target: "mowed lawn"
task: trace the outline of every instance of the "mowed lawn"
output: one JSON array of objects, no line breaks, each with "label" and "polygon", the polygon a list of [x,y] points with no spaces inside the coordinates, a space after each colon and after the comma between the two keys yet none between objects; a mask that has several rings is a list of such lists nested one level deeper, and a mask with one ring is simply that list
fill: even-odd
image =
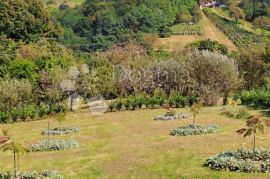
[{"label": "mowed lawn", "polygon": [[[69,127],[77,126],[81,128],[81,132],[75,134],[52,137],[55,138],[68,138],[77,140],[80,144],[79,148],[64,151],[31,153],[21,157],[20,170],[34,170],[51,169],[56,170],[64,174],[65,178],[162,178],[256,178],[269,178],[270,174],[250,173],[252,174],[213,171],[202,166],[206,158],[219,152],[227,150],[235,150],[243,146],[250,147],[251,138],[244,138],[234,132],[245,125],[245,120],[229,119],[219,114],[222,107],[209,107],[203,109],[198,118],[198,123],[203,124],[218,124],[221,128],[218,133],[205,135],[184,137],[174,137],[169,135],[170,131],[179,126],[183,126],[191,123],[192,119],[173,121],[153,121],[154,117],[165,112],[165,109],[128,111],[110,113],[106,113],[102,116],[96,117],[91,116],[88,110],[79,111],[68,114],[67,119],[62,126]],[[26,146],[47,138],[41,135],[41,131],[47,127],[48,120],[50,119],[52,126],[58,127],[58,123],[52,118],[44,120],[6,125],[0,125],[0,129],[9,129],[13,139],[26,145]],[[12,153],[0,153],[0,168],[1,172],[9,170],[12,171]],[[259,136],[258,146],[270,147],[270,130],[263,136]],[[189,108],[177,109],[177,112],[188,112]],[[258,111],[250,111],[254,114]]]}]

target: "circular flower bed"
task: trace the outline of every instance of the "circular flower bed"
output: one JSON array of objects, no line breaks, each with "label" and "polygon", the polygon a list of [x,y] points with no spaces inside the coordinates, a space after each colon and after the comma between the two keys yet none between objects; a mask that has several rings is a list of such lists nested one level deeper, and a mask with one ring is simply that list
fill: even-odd
[{"label": "circular flower bed", "polygon": [[255,172],[261,172],[263,173],[270,172],[270,150],[268,149],[264,149],[256,150],[255,153],[253,151],[245,149],[239,149],[238,151],[234,152],[228,151],[212,156],[205,161],[204,166],[208,167],[213,170],[223,171],[221,170],[236,172],[244,172],[248,173]]},{"label": "circular flower bed", "polygon": [[76,141],[72,140],[64,139],[56,139],[54,140],[48,140],[39,142],[30,146],[30,151],[33,152],[53,151],[60,150],[64,150],[74,148],[79,146],[79,145]]},{"label": "circular flower bed", "polygon": [[215,125],[206,126],[198,125],[189,125],[187,126],[181,127],[174,129],[171,133],[171,135],[176,136],[182,136],[197,135],[213,133],[217,132],[219,129],[219,127]]},{"label": "circular flower bed", "polygon": [[80,129],[78,128],[56,128],[52,129],[47,129],[42,132],[42,135],[59,135],[72,133],[76,133],[80,131]]},{"label": "circular flower bed", "polygon": [[184,119],[189,117],[189,114],[187,113],[173,114],[173,115],[166,113],[168,114],[162,115],[160,115],[154,118],[156,119],[153,120],[159,121],[161,120],[166,121],[171,120]]}]

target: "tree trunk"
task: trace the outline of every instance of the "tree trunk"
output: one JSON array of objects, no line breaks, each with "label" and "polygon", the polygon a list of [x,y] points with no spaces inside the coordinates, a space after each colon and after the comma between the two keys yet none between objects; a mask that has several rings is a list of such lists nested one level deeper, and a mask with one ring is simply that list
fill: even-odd
[{"label": "tree trunk", "polygon": [[74,93],[72,91],[69,96],[70,96],[70,111],[73,111],[73,97]]},{"label": "tree trunk", "polygon": [[13,151],[13,155],[14,165],[14,179],[18,178],[17,177],[17,173],[16,164],[16,152],[14,147]]},{"label": "tree trunk", "polygon": [[256,143],[256,133],[254,133],[253,136],[253,152],[255,155]]},{"label": "tree trunk", "polygon": [[48,121],[48,140],[50,140],[50,121]]},{"label": "tree trunk", "polygon": [[19,160],[20,160],[19,151],[17,154],[17,170],[19,173],[20,168],[19,170],[20,165]]},{"label": "tree trunk", "polygon": [[223,104],[224,106],[228,104],[228,95],[226,93],[223,98]]},{"label": "tree trunk", "polygon": [[195,126],[195,115],[193,118],[193,126]]}]

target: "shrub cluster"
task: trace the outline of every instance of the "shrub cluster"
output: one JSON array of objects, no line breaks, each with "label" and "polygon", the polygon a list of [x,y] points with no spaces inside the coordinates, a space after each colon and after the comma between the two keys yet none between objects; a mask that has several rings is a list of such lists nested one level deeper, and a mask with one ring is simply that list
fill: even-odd
[{"label": "shrub cluster", "polygon": [[197,135],[213,133],[217,132],[219,129],[219,127],[215,125],[206,126],[198,125],[189,125],[187,126],[181,127],[174,129],[171,133],[171,135],[176,136],[184,136]]},{"label": "shrub cluster", "polygon": [[39,142],[30,146],[30,151],[33,152],[53,151],[60,150],[64,150],[78,147],[79,145],[76,141],[72,140],[64,139],[56,139],[54,140],[47,140]]},{"label": "shrub cluster", "polygon": [[248,91],[243,91],[239,93],[235,96],[236,99],[240,99],[242,103],[243,104],[252,107],[257,108],[261,108],[266,109],[270,107],[270,91],[266,90],[250,90]]},{"label": "shrub cluster", "polygon": [[14,107],[6,111],[0,111],[0,122],[4,123],[13,122],[25,121],[29,120],[33,120],[39,117],[41,117],[40,118],[53,113],[59,113],[60,111],[64,111],[66,110],[66,106],[64,104],[58,103],[53,103],[49,104],[43,104],[39,106],[33,105],[23,105],[18,107]]},{"label": "shrub cluster", "polygon": [[252,150],[242,149],[237,150],[239,151],[234,152],[228,151],[212,156],[205,161],[204,166],[208,167],[213,170],[217,170],[220,171],[222,170],[236,172],[244,172],[248,173],[255,172],[264,172],[262,173],[270,172],[270,150],[266,149],[255,150],[255,154]]},{"label": "shrub cluster", "polygon": [[199,41],[197,41],[190,44],[189,43],[189,47],[194,48],[201,50],[208,50],[212,52],[218,52],[225,55],[228,54],[228,49],[225,45],[221,44],[217,41],[213,41],[209,39],[205,40]]},{"label": "shrub cluster", "polygon": [[140,94],[142,95],[134,96],[130,96],[126,98],[119,98],[110,102],[109,107],[109,108],[111,112],[115,110],[119,111],[123,109],[128,110],[133,110],[144,107],[153,109],[154,108],[158,106],[161,107],[165,104],[167,104],[171,107],[175,107],[177,108],[184,107],[188,105],[191,106],[196,100],[196,96],[186,96],[179,94],[181,93],[176,93],[174,94],[170,94],[169,96],[165,95],[160,95],[154,96],[156,95],[151,96]]},{"label": "shrub cluster", "polygon": [[59,135],[72,133],[76,133],[80,131],[80,128],[75,128],[75,127],[73,128],[61,128],[47,129],[42,132],[42,135]]},{"label": "shrub cluster", "polygon": [[11,174],[9,173],[11,172],[6,172],[8,173],[0,173],[0,179],[12,179],[13,178]]},{"label": "shrub cluster", "polygon": [[182,113],[178,114],[167,112],[166,114],[162,115],[156,116],[154,120],[158,121],[161,120],[166,121],[171,120],[184,119],[189,117],[189,114],[187,113]]},{"label": "shrub cluster", "polygon": [[221,114],[227,116],[225,117],[240,119],[247,119],[251,116],[249,112],[247,111],[249,110],[244,109],[240,109],[236,112],[234,112],[229,110],[225,110],[221,112]]}]

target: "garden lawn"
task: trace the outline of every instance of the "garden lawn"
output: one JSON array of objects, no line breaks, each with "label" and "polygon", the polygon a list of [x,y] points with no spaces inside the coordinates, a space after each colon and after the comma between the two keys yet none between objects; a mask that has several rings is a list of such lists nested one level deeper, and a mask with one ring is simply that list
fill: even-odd
[{"label": "garden lawn", "polygon": [[[31,153],[21,157],[20,166],[20,170],[34,170],[51,169],[56,170],[64,174],[65,178],[171,178],[265,178],[269,178],[270,174],[250,173],[252,174],[213,171],[207,168],[201,167],[208,157],[220,152],[227,150],[235,150],[243,146],[250,147],[251,138],[244,138],[234,132],[245,125],[245,120],[229,119],[224,116],[220,115],[221,107],[204,108],[198,118],[197,123],[206,125],[215,124],[219,125],[221,129],[218,133],[197,136],[179,137],[174,137],[169,135],[174,128],[187,125],[192,122],[191,118],[185,120],[167,121],[153,121],[154,117],[164,113],[165,109],[128,111],[108,113],[98,117],[94,117],[86,110],[69,113],[66,121],[61,125],[65,127],[80,127],[81,131],[77,133],[60,136],[52,136],[52,138],[70,138],[78,141],[81,147],[65,151]],[[13,139],[26,145],[47,139],[40,134],[47,126],[49,119],[52,127],[57,127],[58,123],[52,118],[44,120],[6,125],[0,125],[0,129],[8,129]],[[12,171],[12,153],[0,153],[0,171]],[[266,130],[265,136],[259,136],[258,146],[270,147],[270,132]],[[177,109],[177,112],[188,112],[190,109]],[[257,111],[252,111],[252,113],[257,113]]]}]

